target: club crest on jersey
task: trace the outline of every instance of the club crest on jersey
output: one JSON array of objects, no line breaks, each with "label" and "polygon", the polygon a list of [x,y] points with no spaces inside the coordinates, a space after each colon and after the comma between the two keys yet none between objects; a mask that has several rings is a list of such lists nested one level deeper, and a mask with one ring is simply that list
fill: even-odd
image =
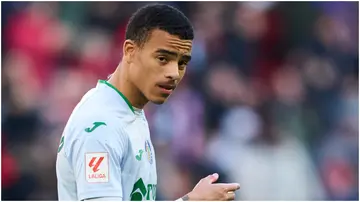
[{"label": "club crest on jersey", "polygon": [[145,142],[145,150],[147,157],[148,160],[151,165],[153,162],[153,156],[150,143],[147,139]]}]

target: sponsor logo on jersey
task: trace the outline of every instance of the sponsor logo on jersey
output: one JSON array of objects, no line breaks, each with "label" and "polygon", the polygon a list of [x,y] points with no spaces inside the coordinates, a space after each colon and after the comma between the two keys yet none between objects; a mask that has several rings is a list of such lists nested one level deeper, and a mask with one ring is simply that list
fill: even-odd
[{"label": "sponsor logo on jersey", "polygon": [[108,153],[86,153],[85,156],[85,160],[86,178],[87,182],[94,183],[101,183],[108,182],[109,180],[109,166]]},{"label": "sponsor logo on jersey", "polygon": [[149,163],[152,164],[153,162],[153,156],[150,143],[147,139],[145,142],[145,152],[146,152]]},{"label": "sponsor logo on jersey", "polygon": [[133,189],[130,195],[131,201],[155,200],[156,198],[156,184],[149,184],[146,186],[142,178],[139,178],[136,182],[133,187]]}]

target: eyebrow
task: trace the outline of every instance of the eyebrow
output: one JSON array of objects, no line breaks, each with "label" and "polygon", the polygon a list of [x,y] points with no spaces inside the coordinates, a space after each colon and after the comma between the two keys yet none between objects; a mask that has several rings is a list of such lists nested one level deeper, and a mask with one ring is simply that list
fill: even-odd
[{"label": "eyebrow", "polygon": [[[176,57],[178,57],[179,54],[177,52],[171,51],[164,49],[159,49],[155,52],[157,53],[169,55]],[[191,56],[189,55],[182,55],[182,58],[188,61],[189,61],[191,60]]]}]

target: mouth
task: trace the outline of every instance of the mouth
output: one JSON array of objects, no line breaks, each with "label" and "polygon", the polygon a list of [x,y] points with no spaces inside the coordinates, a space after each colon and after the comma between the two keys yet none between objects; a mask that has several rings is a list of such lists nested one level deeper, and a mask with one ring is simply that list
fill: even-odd
[{"label": "mouth", "polygon": [[176,85],[166,84],[159,84],[158,86],[160,89],[162,93],[167,94],[171,94],[172,92],[176,87]]}]

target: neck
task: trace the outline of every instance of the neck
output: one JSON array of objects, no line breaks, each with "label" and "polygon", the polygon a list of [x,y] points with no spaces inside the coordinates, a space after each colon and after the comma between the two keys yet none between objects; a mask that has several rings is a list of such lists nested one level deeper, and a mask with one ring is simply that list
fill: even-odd
[{"label": "neck", "polygon": [[107,81],[110,83],[120,91],[129,101],[133,107],[140,109],[144,108],[148,101],[138,88],[132,82],[129,77],[128,67],[121,62],[116,69],[109,80]]}]

